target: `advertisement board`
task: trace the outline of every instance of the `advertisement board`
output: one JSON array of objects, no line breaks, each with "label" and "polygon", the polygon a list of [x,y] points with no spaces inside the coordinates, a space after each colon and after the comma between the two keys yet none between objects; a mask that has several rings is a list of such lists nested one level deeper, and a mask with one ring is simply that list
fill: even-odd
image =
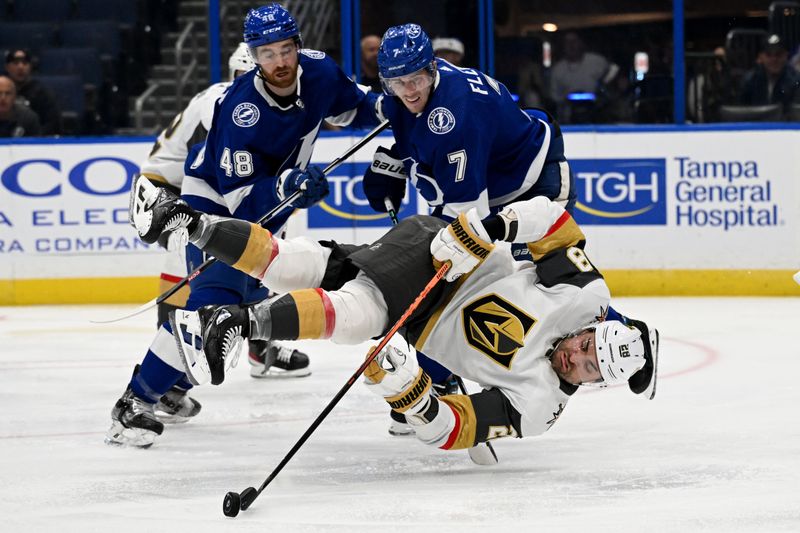
[{"label": "advertisement board", "polygon": [[[791,148],[800,142],[800,130],[787,129],[711,129],[695,131],[683,128],[657,130],[565,131],[565,139],[578,197],[574,215],[587,236],[587,250],[617,294],[798,294],[790,275],[800,267],[800,154]],[[128,193],[132,177],[150,149],[152,138],[9,141],[0,144],[0,304],[16,303],[145,301],[154,296],[165,253],[138,240],[127,222]],[[331,195],[308,211],[299,211],[290,219],[289,233],[344,242],[371,242],[391,226],[387,215],[373,212],[364,195],[360,180],[378,144],[392,144],[392,136],[383,134],[329,174]],[[339,132],[320,135],[311,161],[324,167],[359,139]],[[401,217],[428,212],[424,201],[410,186],[399,212]]]}]

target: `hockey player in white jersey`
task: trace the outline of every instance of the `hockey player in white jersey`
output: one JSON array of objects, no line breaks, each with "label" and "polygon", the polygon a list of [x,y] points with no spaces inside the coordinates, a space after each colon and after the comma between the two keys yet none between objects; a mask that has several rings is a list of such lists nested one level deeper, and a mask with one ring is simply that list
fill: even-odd
[{"label": "hockey player in white jersey", "polygon": [[[200,243],[208,253],[285,291],[282,296],[251,306],[232,305],[202,308],[195,312],[178,311],[175,316],[192,380],[217,384],[224,380],[225,370],[242,338],[271,339],[327,338],[339,343],[356,343],[382,335],[401,316],[444,261],[451,264],[444,283],[437,284],[407,321],[403,335],[410,344],[464,377],[483,385],[484,390],[476,394],[433,396],[430,380],[412,355],[397,347],[387,348],[365,371],[367,385],[413,425],[418,440],[443,449],[467,448],[500,436],[537,436],[551,427],[580,385],[605,386],[627,383],[632,391],[651,400],[656,392],[659,332],[640,321],[605,320],[610,297],[606,283],[584,252],[585,236],[564,208],[543,196],[507,205],[500,213],[481,220],[474,207],[449,224],[430,216],[408,217],[372,245],[345,245],[303,238],[284,240],[253,224],[202,214],[165,193],[147,193],[146,215],[133,221],[143,241],[155,241],[164,227],[184,219],[191,242]],[[534,262],[515,262],[507,248],[493,245],[496,240],[527,244]]]},{"label": "hockey player in white jersey", "polygon": [[[323,52],[303,49],[297,22],[287,10],[278,4],[269,4],[250,11],[245,18],[243,38],[257,67],[236,79],[215,107],[212,124],[204,143],[193,148],[187,157],[181,195],[190,205],[211,213],[253,222],[274,208],[285,198],[295,198],[291,204],[270,219],[268,229],[278,234],[295,208],[309,208],[328,194],[328,184],[322,171],[309,163],[320,126],[324,120],[340,125],[375,126],[378,122],[375,110],[375,96],[358,86]],[[111,411],[112,424],[106,435],[107,443],[147,447],[163,432],[163,425],[154,415],[154,404],[176,384],[186,384],[180,357],[168,323],[162,325],[122,396]],[[211,304],[257,302],[267,297],[267,289],[258,281],[218,261],[190,282],[191,291],[185,308],[192,309]],[[201,250],[190,244],[187,249],[187,265],[192,271],[206,259]],[[286,363],[290,371],[302,366],[291,356]],[[274,357],[282,358],[280,350]]]}]

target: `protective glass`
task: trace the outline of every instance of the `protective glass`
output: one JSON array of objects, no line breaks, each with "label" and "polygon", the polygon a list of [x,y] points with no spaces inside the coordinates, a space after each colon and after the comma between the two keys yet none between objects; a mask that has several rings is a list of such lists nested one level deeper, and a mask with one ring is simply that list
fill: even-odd
[{"label": "protective glass", "polygon": [[431,72],[426,68],[409,75],[391,78],[381,78],[382,85],[387,94],[400,96],[418,91],[424,90],[433,84],[434,78]]}]

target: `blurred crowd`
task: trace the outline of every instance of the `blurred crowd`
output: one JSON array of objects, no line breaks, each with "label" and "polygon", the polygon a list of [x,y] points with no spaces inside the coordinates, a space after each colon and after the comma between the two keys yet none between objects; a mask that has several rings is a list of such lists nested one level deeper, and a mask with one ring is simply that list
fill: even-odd
[{"label": "blurred crowd", "polygon": [[[614,60],[602,54],[605,43],[585,31],[561,31],[532,37],[496,38],[495,61],[497,65],[495,76],[517,96],[520,106],[545,108],[563,124],[673,123],[674,119],[674,99],[672,39],[668,36],[650,41],[629,57],[616,55]],[[130,124],[129,98],[142,92],[149,67],[160,60],[158,49],[152,48],[140,58],[132,57],[122,49],[114,52],[112,72],[129,74],[91,82],[82,74],[80,58],[69,72],[41,72],[42,60],[38,51],[21,45],[4,47],[4,70],[0,76],[0,137],[115,133]],[[781,35],[747,30],[741,36],[746,45],[745,54],[735,37],[712,51],[686,53],[686,121],[693,123],[728,121],[800,121],[800,50]],[[437,56],[457,66],[478,67],[474,41],[467,35],[439,35],[432,41]],[[381,89],[376,59],[381,37],[369,32],[362,37],[359,82],[380,93]],[[143,19],[150,37],[176,25],[177,0],[137,0],[140,5],[170,7],[156,19],[151,15]],[[62,25],[62,41],[66,42],[66,24]],[[132,71],[143,76],[129,76]]]}]

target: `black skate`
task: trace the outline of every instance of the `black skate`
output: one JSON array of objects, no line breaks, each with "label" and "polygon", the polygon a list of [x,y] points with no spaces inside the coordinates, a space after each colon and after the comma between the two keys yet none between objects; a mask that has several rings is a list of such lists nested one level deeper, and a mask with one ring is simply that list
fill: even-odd
[{"label": "black skate", "polygon": [[167,424],[184,423],[199,413],[201,409],[201,404],[196,400],[188,395],[188,391],[176,386],[174,386],[162,396],[154,408],[157,419],[161,422]]},{"label": "black skate", "polygon": [[304,377],[311,374],[308,355],[298,350],[283,346],[275,341],[250,340],[249,351],[250,375],[255,378],[269,378]]},{"label": "black skate", "polygon": [[228,305],[220,307],[206,305],[198,310],[202,326],[203,350],[206,356],[211,374],[211,383],[218,386],[224,381],[226,368],[231,368],[238,362],[239,350],[242,341],[250,336],[250,320],[247,308],[239,305]]},{"label": "black skate", "polygon": [[187,232],[191,232],[199,219],[200,214],[192,209],[186,202],[167,189],[155,186],[145,176],[139,176],[134,183],[130,201],[129,212],[130,220],[143,242],[151,244],[157,241],[163,233],[186,229]]},{"label": "black skate", "polygon": [[106,444],[147,448],[152,445],[156,437],[162,434],[165,425],[156,418],[153,404],[136,397],[129,386],[111,411],[112,424],[107,433],[105,439]]}]

